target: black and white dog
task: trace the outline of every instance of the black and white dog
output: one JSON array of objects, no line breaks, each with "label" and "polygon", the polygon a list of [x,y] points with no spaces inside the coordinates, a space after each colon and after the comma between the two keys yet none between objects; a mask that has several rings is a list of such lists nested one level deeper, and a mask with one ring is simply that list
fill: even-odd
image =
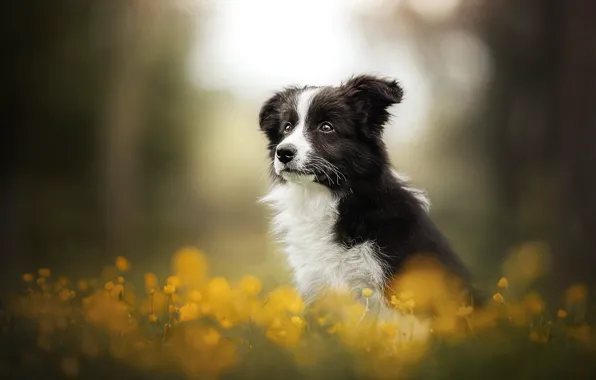
[{"label": "black and white dog", "polygon": [[406,259],[417,253],[430,254],[466,283],[470,285],[470,274],[430,219],[428,213],[429,204],[424,193],[411,187],[392,168],[382,137],[383,128],[390,116],[388,107],[402,101],[403,90],[396,81],[368,75],[362,75],[351,78],[338,87],[289,87],[275,94],[262,105],[259,117],[260,129],[267,136],[273,181],[272,191],[262,199],[274,209],[273,229],[280,235],[298,289],[307,302],[312,300],[322,291],[329,288],[357,291],[365,287],[371,288],[382,300],[389,280],[400,272]]}]

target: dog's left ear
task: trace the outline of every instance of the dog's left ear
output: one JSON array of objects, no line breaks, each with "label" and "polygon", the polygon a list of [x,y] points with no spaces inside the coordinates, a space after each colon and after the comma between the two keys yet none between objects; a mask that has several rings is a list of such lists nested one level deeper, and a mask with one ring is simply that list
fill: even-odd
[{"label": "dog's left ear", "polygon": [[403,90],[397,81],[378,77],[370,75],[360,75],[351,78],[341,85],[347,98],[352,100],[357,111],[361,116],[365,134],[371,136],[378,136],[382,131],[384,125],[388,120],[390,115],[387,110],[389,106],[400,103],[403,97]]}]

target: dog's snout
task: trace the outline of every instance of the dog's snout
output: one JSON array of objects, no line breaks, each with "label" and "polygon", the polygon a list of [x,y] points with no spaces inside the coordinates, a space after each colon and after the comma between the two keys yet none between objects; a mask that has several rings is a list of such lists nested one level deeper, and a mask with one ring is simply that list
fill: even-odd
[{"label": "dog's snout", "polygon": [[291,145],[285,145],[283,146],[279,146],[276,150],[276,156],[280,162],[284,163],[285,164],[289,163],[294,157],[296,154],[297,150],[295,146]]}]

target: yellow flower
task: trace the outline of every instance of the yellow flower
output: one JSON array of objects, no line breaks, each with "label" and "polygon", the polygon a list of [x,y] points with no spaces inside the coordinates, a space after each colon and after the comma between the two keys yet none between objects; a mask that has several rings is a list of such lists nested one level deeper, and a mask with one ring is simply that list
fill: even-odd
[{"label": "yellow flower", "polygon": [[155,274],[151,273],[145,273],[144,278],[145,288],[148,289],[152,289],[158,287],[158,282],[157,277]]},{"label": "yellow flower", "polygon": [[66,288],[63,288],[59,293],[59,297],[61,300],[65,302],[69,300],[74,297],[74,292],[73,292]]},{"label": "yellow flower", "polygon": [[305,322],[301,317],[297,316],[292,316],[291,318],[291,322],[295,325],[299,327],[303,327],[305,324]]},{"label": "yellow flower", "polygon": [[219,321],[220,326],[224,329],[229,329],[233,327],[233,325],[231,321],[229,319],[225,318],[220,318]]},{"label": "yellow flower", "polygon": [[130,263],[127,259],[122,256],[118,256],[115,261],[115,265],[118,270],[122,272],[125,272],[129,270],[130,268]]},{"label": "yellow flower", "polygon": [[540,296],[536,293],[530,293],[524,297],[523,302],[527,310],[534,314],[539,314],[543,312],[544,308],[544,303]]},{"label": "yellow flower", "polygon": [[398,331],[398,327],[397,324],[393,323],[387,323],[383,321],[382,320],[379,324],[380,331],[388,338],[392,338],[396,336]]},{"label": "yellow flower", "polygon": [[240,282],[240,287],[243,293],[249,296],[256,296],[261,290],[261,283],[259,279],[253,276],[244,276]]},{"label": "yellow flower", "polygon": [[415,301],[413,299],[409,299],[403,304],[406,309],[412,310],[415,306]]},{"label": "yellow flower", "polygon": [[369,288],[366,288],[362,289],[362,296],[366,298],[370,298],[373,294],[373,290]]},{"label": "yellow flower", "polygon": [[473,307],[471,306],[460,306],[456,314],[461,317],[466,317],[472,314],[473,310]]},{"label": "yellow flower", "polygon": [[89,283],[83,280],[79,280],[77,283],[77,288],[80,289],[78,290],[83,292],[89,289]]},{"label": "yellow flower", "polygon": [[154,313],[153,313],[149,315],[148,319],[150,323],[157,323],[158,319],[157,315]]},{"label": "yellow flower", "polygon": [[495,293],[497,294],[494,294],[492,298],[493,298],[494,301],[502,303],[504,302],[504,297],[499,293]]},{"label": "yellow flower", "polygon": [[115,284],[110,291],[110,294],[114,297],[118,297],[122,294],[123,294],[124,289],[122,285],[120,284]]},{"label": "yellow flower", "polygon": [[124,284],[125,280],[123,276],[119,276],[117,279],[118,283],[120,284]]},{"label": "yellow flower", "polygon": [[192,302],[196,303],[200,302],[202,298],[202,294],[197,290],[192,290],[189,294],[188,299]]},{"label": "yellow flower", "polygon": [[208,345],[209,345],[213,346],[218,344],[220,340],[221,336],[215,329],[211,328],[209,328],[203,337],[203,341]]},{"label": "yellow flower", "polygon": [[36,282],[39,286],[42,286],[46,284],[46,279],[45,277],[41,277],[37,279]]},{"label": "yellow flower", "polygon": [[175,276],[169,276],[167,279],[167,283],[168,285],[172,285],[177,288],[181,286],[181,282],[179,277]]},{"label": "yellow flower", "polygon": [[508,288],[508,281],[506,277],[502,277],[498,282],[497,286],[500,288]]},{"label": "yellow flower", "polygon": [[410,291],[405,291],[400,293],[399,298],[402,301],[406,301],[410,299],[413,299],[413,293]]},{"label": "yellow flower", "polygon": [[558,309],[557,312],[557,317],[563,319],[567,317],[568,313],[563,309]]},{"label": "yellow flower", "polygon": [[38,270],[38,273],[40,277],[44,277],[46,278],[50,277],[51,273],[50,269],[44,268]]},{"label": "yellow flower", "polygon": [[539,333],[538,331],[534,330],[530,332],[529,337],[531,341],[539,343],[545,343],[548,341],[547,336],[543,333]]},{"label": "yellow flower", "polygon": [[28,282],[32,282],[34,279],[34,275],[29,273],[23,275],[23,281]]},{"label": "yellow flower", "polygon": [[174,285],[169,284],[164,286],[164,293],[167,294],[171,294],[175,293],[176,289]]},{"label": "yellow flower", "polygon": [[586,299],[588,290],[586,284],[576,284],[571,286],[566,290],[565,294],[565,298],[568,303],[573,303],[580,302]]},{"label": "yellow flower", "polygon": [[228,282],[225,278],[221,277],[216,277],[211,279],[207,285],[207,294],[211,300],[215,299],[224,298],[228,296],[231,292],[230,286]]},{"label": "yellow flower", "polygon": [[183,284],[191,288],[196,288],[201,286],[206,276],[207,268],[207,261],[204,254],[198,249],[194,247],[183,247],[177,251],[174,255],[172,263],[174,268],[174,272],[180,279]]},{"label": "yellow flower", "polygon": [[199,309],[197,304],[195,303],[188,303],[186,304],[180,308],[180,320],[183,321],[188,321],[196,319],[199,317]]},{"label": "yellow flower", "polygon": [[108,281],[104,286],[104,289],[108,291],[111,291],[114,287],[114,283],[112,281]]}]

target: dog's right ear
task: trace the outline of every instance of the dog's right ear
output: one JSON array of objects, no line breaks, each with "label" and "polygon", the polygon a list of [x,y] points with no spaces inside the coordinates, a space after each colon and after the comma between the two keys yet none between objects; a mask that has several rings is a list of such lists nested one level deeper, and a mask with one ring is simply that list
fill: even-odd
[{"label": "dog's right ear", "polygon": [[263,104],[260,110],[259,115],[259,122],[260,130],[264,132],[269,136],[273,131],[277,129],[280,123],[279,109],[280,107],[282,96],[282,92],[276,93]]}]

